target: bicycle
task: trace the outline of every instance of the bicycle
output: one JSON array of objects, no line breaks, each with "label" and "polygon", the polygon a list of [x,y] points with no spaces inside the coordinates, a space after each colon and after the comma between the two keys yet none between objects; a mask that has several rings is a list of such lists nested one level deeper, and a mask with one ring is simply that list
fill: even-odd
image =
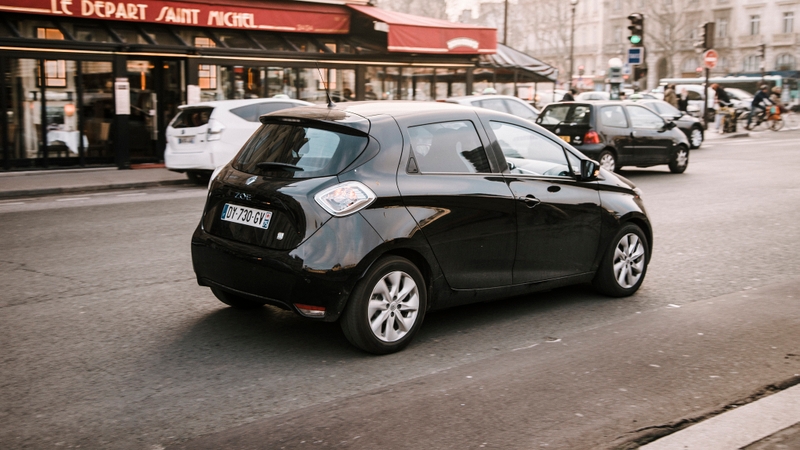
[{"label": "bicycle", "polygon": [[781,108],[776,105],[772,105],[760,111],[753,117],[753,122],[748,126],[744,127],[751,131],[759,129],[762,124],[767,128],[773,131],[778,131],[783,128],[784,124],[781,113]]}]

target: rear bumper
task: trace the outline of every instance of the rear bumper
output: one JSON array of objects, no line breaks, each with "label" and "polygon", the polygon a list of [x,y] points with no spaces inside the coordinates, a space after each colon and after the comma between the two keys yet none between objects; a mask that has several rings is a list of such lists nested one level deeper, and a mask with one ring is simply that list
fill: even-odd
[{"label": "rear bumper", "polygon": [[[359,213],[349,217],[331,220],[306,241],[293,250],[274,250],[212,236],[199,225],[192,238],[192,261],[198,283],[203,286],[216,287],[228,292],[290,310],[300,314],[295,304],[320,306],[325,308],[325,316],[317,320],[336,321],[343,310],[354,286],[372,262],[370,252],[383,242]],[[336,246],[329,242],[336,236],[362,236],[358,239],[340,241]]]},{"label": "rear bumper", "polygon": [[191,152],[175,152],[169,144],[165,148],[164,158],[166,169],[183,171],[190,170],[207,170],[214,171],[215,167],[211,153],[207,151]]}]

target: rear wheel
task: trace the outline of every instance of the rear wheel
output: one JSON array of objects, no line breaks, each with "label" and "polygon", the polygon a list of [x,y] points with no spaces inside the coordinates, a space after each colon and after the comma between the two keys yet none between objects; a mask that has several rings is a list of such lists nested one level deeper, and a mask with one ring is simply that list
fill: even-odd
[{"label": "rear wheel", "polygon": [[636,292],[643,282],[649,260],[649,250],[646,238],[643,232],[637,225],[628,223],[621,228],[612,240],[602,260],[594,279],[593,284],[598,291],[604,294],[615,297],[622,297],[631,295]]},{"label": "rear wheel", "polygon": [[263,306],[266,302],[259,302],[247,299],[237,295],[226,292],[214,287],[211,288],[213,294],[221,301],[226,304],[237,309],[255,309]]},{"label": "rear wheel", "polygon": [[186,174],[188,179],[196,184],[201,185],[207,185],[210,179],[210,175],[209,173],[194,171],[187,171]]},{"label": "rear wheel", "polygon": [[598,158],[601,167],[612,172],[617,171],[617,164],[616,157],[613,152],[607,150],[603,150],[600,154]]},{"label": "rear wheel", "polygon": [[669,168],[672,173],[683,173],[688,166],[689,160],[689,150],[683,146],[679,146],[675,152],[669,164]]},{"label": "rear wheel", "polygon": [[408,345],[422,323],[427,305],[427,295],[424,280],[419,270],[409,260],[391,255],[376,262],[364,278],[359,281],[351,295],[347,306],[341,317],[340,325],[347,339],[355,346],[365,351],[376,354],[386,354],[400,351]]}]

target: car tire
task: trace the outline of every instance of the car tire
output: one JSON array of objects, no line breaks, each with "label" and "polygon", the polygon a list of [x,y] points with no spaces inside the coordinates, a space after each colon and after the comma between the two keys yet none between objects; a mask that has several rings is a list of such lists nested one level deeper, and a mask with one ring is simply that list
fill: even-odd
[{"label": "car tire", "polygon": [[704,140],[704,135],[702,127],[698,126],[693,126],[690,131],[689,140],[692,149],[696,149],[700,147]]},{"label": "car tire", "polygon": [[612,172],[618,171],[620,167],[619,167],[617,163],[617,159],[615,155],[612,151],[608,150],[603,150],[598,156],[598,161],[601,167]]},{"label": "car tire", "polygon": [[597,291],[606,295],[614,297],[623,297],[632,295],[638,290],[644,280],[649,260],[649,249],[646,238],[642,230],[636,224],[626,223],[615,235],[605,253],[592,283]]},{"label": "car tire", "polygon": [[421,326],[427,305],[427,295],[424,278],[417,267],[407,259],[395,256],[389,256],[376,261],[366,274],[357,284],[351,295],[340,320],[340,325],[347,339],[355,346],[367,352],[375,354],[387,354],[399,351],[406,347]]},{"label": "car tire", "polygon": [[208,185],[210,179],[210,175],[203,172],[193,171],[187,171],[186,174],[188,179],[194,183],[198,185]]},{"label": "car tire", "polygon": [[688,166],[689,160],[689,151],[686,147],[682,146],[678,146],[671,159],[669,163],[669,168],[672,173],[683,173]]},{"label": "car tire", "polygon": [[222,302],[234,308],[243,310],[261,308],[266,302],[260,302],[248,299],[242,297],[222,290],[214,287],[211,288],[213,294]]}]

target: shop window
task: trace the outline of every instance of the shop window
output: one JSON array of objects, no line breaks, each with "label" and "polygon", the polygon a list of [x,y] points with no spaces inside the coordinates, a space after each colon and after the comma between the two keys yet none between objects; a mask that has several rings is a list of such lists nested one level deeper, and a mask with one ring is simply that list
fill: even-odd
[{"label": "shop window", "polygon": [[[45,74],[45,86],[50,87],[66,87],[67,85],[66,60],[44,60]],[[38,85],[41,86],[41,73],[39,73]]]},{"label": "shop window", "polygon": [[99,27],[83,26],[76,25],[73,31],[73,35],[77,41],[90,42],[115,42],[108,33],[107,31]]},{"label": "shop window", "polygon": [[195,36],[194,39],[194,46],[196,47],[209,48],[216,47],[215,43],[211,38],[199,36]]},{"label": "shop window", "polygon": [[113,24],[114,31],[125,43],[130,44],[146,44],[148,43],[140,33],[131,27],[117,23]]},{"label": "shop window", "polygon": [[260,33],[250,32],[251,36],[268,51],[289,51],[287,44],[280,36],[267,33]]},{"label": "shop window", "polygon": [[217,89],[217,65],[200,65],[198,72],[198,82],[200,89]]},{"label": "shop window", "polygon": [[48,28],[40,27],[36,29],[36,35],[38,39],[59,40],[64,40],[64,35],[59,29],[55,28]]},{"label": "shop window", "polygon": [[156,27],[143,27],[144,32],[158,45],[182,46],[183,45],[175,36],[165,29],[160,28]]},{"label": "shop window", "polygon": [[230,48],[239,49],[255,49],[256,47],[246,36],[241,33],[235,32],[229,32],[225,33],[217,32],[216,35],[219,39],[222,42]]}]

